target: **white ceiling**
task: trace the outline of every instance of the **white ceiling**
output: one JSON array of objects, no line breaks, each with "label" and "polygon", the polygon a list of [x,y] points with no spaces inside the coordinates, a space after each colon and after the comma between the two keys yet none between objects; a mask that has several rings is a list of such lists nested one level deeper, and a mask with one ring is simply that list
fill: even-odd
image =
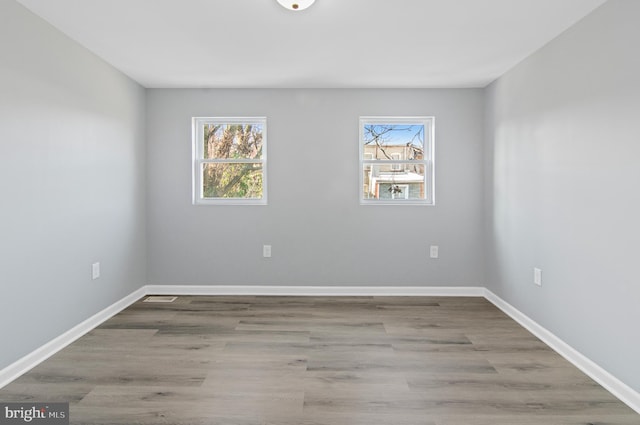
[{"label": "white ceiling", "polygon": [[602,4],[606,0],[318,0],[307,10],[295,12],[285,10],[274,0],[17,0],[23,5],[126,74],[146,87],[267,87],[324,88],[361,87],[365,88],[484,87]]}]

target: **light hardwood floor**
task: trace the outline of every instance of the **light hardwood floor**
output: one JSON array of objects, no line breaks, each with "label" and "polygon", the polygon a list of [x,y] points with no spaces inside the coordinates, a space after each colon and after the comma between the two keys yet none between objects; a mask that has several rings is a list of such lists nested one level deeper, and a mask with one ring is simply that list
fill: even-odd
[{"label": "light hardwood floor", "polygon": [[71,423],[87,425],[126,424],[322,425],[403,425],[640,424],[639,416],[483,298],[418,297],[262,297],[194,296],[180,297],[173,304],[136,303],[0,391],[0,401],[25,401],[70,402]]}]

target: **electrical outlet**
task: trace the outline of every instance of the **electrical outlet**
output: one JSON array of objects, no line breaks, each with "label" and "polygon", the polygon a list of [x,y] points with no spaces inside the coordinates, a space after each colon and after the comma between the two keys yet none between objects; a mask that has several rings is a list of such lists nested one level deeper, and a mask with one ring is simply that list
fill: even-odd
[{"label": "electrical outlet", "polygon": [[98,262],[92,264],[92,280],[98,279],[100,276],[100,263]]},{"label": "electrical outlet", "polygon": [[439,257],[439,247],[435,245],[431,245],[433,246],[430,246],[430,258],[431,258],[435,259]]},{"label": "electrical outlet", "polygon": [[534,276],[533,280],[535,285],[541,286],[541,277],[542,279],[541,273],[542,273],[541,269],[537,268],[534,268]]},{"label": "electrical outlet", "polygon": [[271,245],[263,245],[263,257],[266,258],[270,258],[271,256]]}]

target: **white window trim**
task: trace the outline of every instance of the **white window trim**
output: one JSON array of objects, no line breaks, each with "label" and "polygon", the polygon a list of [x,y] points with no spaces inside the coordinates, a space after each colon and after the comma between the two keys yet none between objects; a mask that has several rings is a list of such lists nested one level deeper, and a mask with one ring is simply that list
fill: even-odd
[{"label": "white window trim", "polygon": [[[359,191],[358,195],[361,205],[414,205],[435,206],[435,117],[431,116],[361,116],[359,120]],[[422,160],[386,160],[364,159],[364,124],[423,124],[425,128],[425,142],[424,151],[429,155],[425,155]],[[399,164],[417,164],[424,165],[424,177],[425,199],[368,199],[364,197],[364,181],[363,177],[365,165]]]},{"label": "white window trim", "polygon": [[[267,205],[267,121],[266,117],[192,117],[192,203],[195,205]],[[263,187],[262,198],[258,199],[232,198],[216,198],[212,199],[203,197],[202,172],[202,165],[208,163],[262,163],[262,181]],[[262,159],[204,159],[203,144],[199,142],[204,138],[203,129],[205,124],[261,124],[263,131],[263,138]]]}]

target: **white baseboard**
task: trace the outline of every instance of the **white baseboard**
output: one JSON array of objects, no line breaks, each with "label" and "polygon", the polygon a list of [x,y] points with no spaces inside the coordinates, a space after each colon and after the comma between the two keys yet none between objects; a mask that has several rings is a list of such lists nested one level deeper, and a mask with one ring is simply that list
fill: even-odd
[{"label": "white baseboard", "polygon": [[549,331],[489,290],[485,289],[484,297],[517,322],[570,362],[635,411],[640,413],[640,394],[585,356],[566,343],[558,337]]},{"label": "white baseboard", "polygon": [[146,285],[146,294],[153,295],[244,295],[269,296],[461,296],[484,297],[484,287],[422,287],[404,286],[400,287],[394,286],[271,286],[217,285],[213,286],[201,285]]},{"label": "white baseboard", "polygon": [[146,285],[108,307],[0,371],[0,388],[5,386],[116,314],[146,295],[224,295],[311,296],[457,296],[484,297],[524,327],[634,410],[640,413],[640,394],[628,386],[556,336],[492,292],[482,287],[436,287],[346,286],[236,286],[232,285],[212,286],[182,285]]},{"label": "white baseboard", "polygon": [[145,295],[144,287],[137,290],[94,315],[20,359],[1,370],[0,371],[0,388],[2,388],[25,373],[75,341],[113,316],[129,306]]}]

